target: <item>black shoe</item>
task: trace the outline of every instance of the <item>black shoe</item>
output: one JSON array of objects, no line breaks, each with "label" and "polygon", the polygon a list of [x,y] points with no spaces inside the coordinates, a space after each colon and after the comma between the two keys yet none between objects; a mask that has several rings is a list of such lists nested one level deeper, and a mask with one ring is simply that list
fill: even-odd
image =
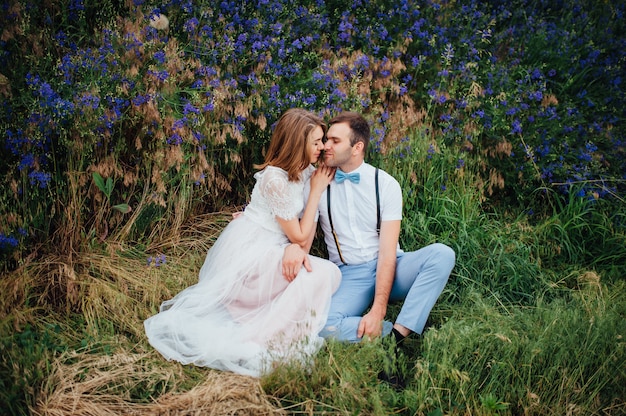
[{"label": "black shoe", "polygon": [[381,381],[385,382],[391,386],[395,390],[399,392],[406,388],[406,382],[403,376],[400,371],[396,368],[389,370],[383,370],[379,372],[377,377]]},{"label": "black shoe", "polygon": [[384,359],[383,366],[383,370],[378,373],[377,378],[382,381],[388,384],[397,391],[402,391],[406,386],[406,381],[404,375],[400,369],[400,362],[404,356],[400,349],[400,346],[394,342],[391,343],[394,344],[390,346],[391,352],[387,352]]}]

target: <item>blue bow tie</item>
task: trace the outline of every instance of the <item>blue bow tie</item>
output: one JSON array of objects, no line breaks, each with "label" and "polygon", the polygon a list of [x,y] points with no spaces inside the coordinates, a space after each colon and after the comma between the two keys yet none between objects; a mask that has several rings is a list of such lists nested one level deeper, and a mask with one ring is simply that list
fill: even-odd
[{"label": "blue bow tie", "polygon": [[347,174],[342,171],[338,169],[335,173],[335,181],[339,184],[343,182],[347,179],[356,184],[360,183],[360,174],[358,173],[353,173]]}]

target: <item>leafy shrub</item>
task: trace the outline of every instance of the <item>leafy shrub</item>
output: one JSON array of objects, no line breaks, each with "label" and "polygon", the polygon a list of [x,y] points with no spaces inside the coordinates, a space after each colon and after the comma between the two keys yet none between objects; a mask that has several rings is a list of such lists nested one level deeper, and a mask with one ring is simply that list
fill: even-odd
[{"label": "leafy shrub", "polygon": [[[63,253],[73,252],[89,241],[130,238],[138,240],[196,214],[244,202],[250,188],[253,164],[260,161],[274,121],[285,109],[299,105],[329,116],[344,108],[363,112],[373,125],[372,161],[378,163],[390,153],[410,155],[426,147],[437,153],[449,148],[459,162],[473,165],[471,186],[477,188],[486,207],[520,205],[541,212],[546,195],[537,198],[536,188],[555,188],[567,194],[571,183],[581,183],[578,193],[590,199],[620,197],[624,184],[623,103],[620,71],[624,50],[616,34],[623,30],[623,5],[577,1],[563,13],[549,2],[463,2],[459,5],[402,1],[312,2],[259,1],[255,3],[168,1],[99,2],[72,0],[50,4],[33,4],[15,0],[3,3],[0,92],[5,99],[0,110],[0,130],[6,141],[0,171],[6,185],[0,194],[0,248],[6,267],[16,267],[22,254],[43,241]],[[95,173],[114,185],[106,195],[93,180]],[[420,132],[417,142],[408,138],[416,131]],[[590,24],[607,30],[586,30]],[[443,175],[454,176],[457,166]]]}]

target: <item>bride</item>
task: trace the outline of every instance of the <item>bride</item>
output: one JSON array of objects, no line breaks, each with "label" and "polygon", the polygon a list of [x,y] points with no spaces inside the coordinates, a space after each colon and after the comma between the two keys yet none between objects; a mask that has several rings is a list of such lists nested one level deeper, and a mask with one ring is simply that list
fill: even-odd
[{"label": "bride", "polygon": [[[283,114],[275,127],[265,159],[255,176],[256,181],[249,203],[243,213],[229,223],[209,250],[199,274],[198,283],[185,289],[173,298],[162,303],[159,313],[147,319],[144,324],[149,343],[167,359],[258,377],[271,371],[276,364],[292,360],[303,361],[318,351],[324,341],[318,335],[326,321],[331,297],[342,278],[339,269],[330,261],[310,256],[310,271],[302,267],[295,278],[289,280],[283,275],[282,262],[284,248],[290,244],[307,245],[314,237],[316,209],[321,195],[334,176],[334,170],[327,167],[314,168],[311,164],[317,162],[322,150],[326,127],[321,118],[304,109],[290,109]],[[311,193],[305,204],[303,191],[306,180],[311,182]]]}]

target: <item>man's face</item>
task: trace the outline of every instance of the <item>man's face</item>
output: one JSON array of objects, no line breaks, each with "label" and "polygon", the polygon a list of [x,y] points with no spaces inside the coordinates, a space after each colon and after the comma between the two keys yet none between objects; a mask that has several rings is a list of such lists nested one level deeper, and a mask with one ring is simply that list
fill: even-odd
[{"label": "man's face", "polygon": [[352,136],[352,131],[347,123],[337,123],[331,125],[326,134],[327,140],[324,146],[324,161],[327,166],[334,167],[341,167],[348,164],[351,160],[354,151],[354,147],[350,145],[350,139]]}]

